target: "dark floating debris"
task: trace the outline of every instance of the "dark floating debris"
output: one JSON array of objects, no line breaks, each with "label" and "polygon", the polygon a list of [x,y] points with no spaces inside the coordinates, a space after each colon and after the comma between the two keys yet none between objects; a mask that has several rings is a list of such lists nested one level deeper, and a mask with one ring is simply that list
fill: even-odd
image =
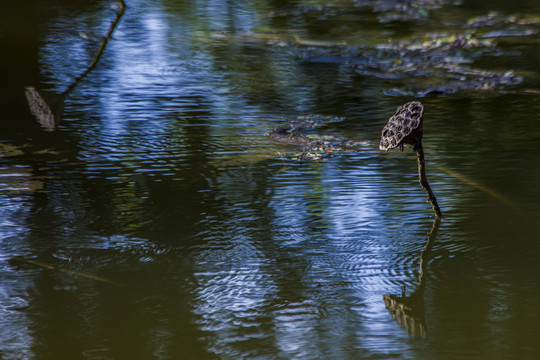
[{"label": "dark floating debris", "polygon": [[322,160],[340,155],[344,153],[354,151],[360,146],[367,143],[364,141],[352,140],[347,138],[320,134],[314,130],[332,123],[342,121],[342,117],[328,117],[316,115],[307,115],[289,118],[287,123],[278,127],[269,134],[270,138],[285,145],[289,145],[295,147],[291,151],[287,151],[281,154],[285,158],[301,161],[318,160]]},{"label": "dark floating debris", "polygon": [[401,95],[426,96],[464,92],[527,92],[538,93],[533,89],[518,89],[524,80],[521,74],[517,74],[511,69],[494,70],[475,67],[476,59],[487,57],[510,57],[519,56],[519,52],[500,47],[495,40],[504,37],[506,43],[515,39],[522,41],[534,41],[534,36],[540,33],[540,18],[529,16],[509,16],[497,13],[489,13],[488,15],[470,20],[464,24],[452,24],[452,33],[444,32],[420,34],[417,37],[375,45],[355,46],[316,47],[312,46],[297,49],[305,64],[340,64],[348,66],[359,75],[399,81],[398,87],[391,87],[383,91],[386,95],[403,96]]},{"label": "dark floating debris", "polygon": [[[349,56],[346,61],[352,66],[353,71],[361,75],[400,80],[405,82],[404,87],[385,90],[385,95],[406,95],[423,96],[443,94],[451,94],[464,91],[507,91],[522,83],[524,79],[511,70],[503,71],[483,70],[472,67],[473,59],[482,56],[500,54],[501,52],[492,39],[476,37],[472,34],[449,35],[445,34],[432,34],[422,41],[402,41],[379,45],[372,49],[359,49],[356,55]],[[414,87],[407,87],[408,83],[414,83]],[[332,59],[326,54],[325,59]],[[320,61],[315,57],[314,62]]]},{"label": "dark floating debris", "polygon": [[440,81],[424,88],[394,88],[384,91],[384,95],[395,96],[408,96],[423,97],[432,95],[453,94],[458,92],[475,91],[491,91],[510,92],[512,87],[521,83],[523,79],[519,76],[515,75],[513,71],[508,71],[504,73],[500,73],[483,71],[465,71],[465,69],[458,69],[466,77],[462,80],[448,81]]},{"label": "dark floating debris", "polygon": [[445,5],[458,3],[458,1],[452,0],[429,0],[407,1],[385,0],[376,0],[369,2],[373,4],[373,10],[378,14],[378,18],[380,22],[403,21],[420,21],[429,17],[429,12],[440,8]]},{"label": "dark floating debris", "polygon": [[428,18],[429,12],[450,4],[459,4],[460,0],[417,0],[413,1],[385,0],[369,0],[365,1],[350,2],[349,5],[337,6],[327,5],[323,6],[317,5],[300,5],[292,7],[285,7],[279,10],[270,12],[268,16],[273,18],[276,17],[297,17],[316,16],[318,13],[325,17],[339,16],[340,14],[347,13],[356,12],[360,9],[374,13],[380,22],[403,21],[417,21]]},{"label": "dark floating debris", "polygon": [[506,15],[500,12],[493,11],[485,15],[480,16],[472,18],[468,20],[465,26],[467,28],[499,27],[503,26],[512,25],[516,25],[520,26],[527,25],[536,25],[540,24],[540,17],[532,15]]},{"label": "dark floating debris", "polygon": [[[304,65],[333,64],[340,65],[361,76],[385,79],[382,91],[385,95],[396,96],[411,95],[417,97],[462,93],[469,95],[481,93],[528,93],[537,94],[540,90],[523,88],[525,73],[517,73],[512,68],[480,69],[478,59],[493,57],[503,57],[510,58],[520,56],[520,48],[511,48],[507,44],[527,42],[536,43],[535,36],[540,33],[540,18],[536,15],[507,15],[491,11],[486,15],[458,23],[447,20],[433,28],[450,30],[431,33],[420,32],[399,40],[391,40],[377,44],[377,39],[363,39],[360,44],[352,45],[351,39],[307,38],[294,33],[264,32],[254,32],[243,34],[219,34],[219,39],[234,41],[262,41],[269,45],[283,47],[295,54]],[[410,1],[375,0],[352,3],[347,5],[285,7],[268,15],[272,17],[303,17],[324,20],[350,13],[357,14],[365,9],[376,14],[380,22],[393,21],[436,21],[431,13],[442,6],[455,5],[460,0],[430,0]],[[496,41],[504,37],[505,47],[499,46]]]}]

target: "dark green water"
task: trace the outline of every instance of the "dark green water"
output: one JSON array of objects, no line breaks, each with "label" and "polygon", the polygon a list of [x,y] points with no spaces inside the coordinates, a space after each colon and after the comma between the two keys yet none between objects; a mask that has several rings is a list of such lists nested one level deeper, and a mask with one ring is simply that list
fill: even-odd
[{"label": "dark green water", "polygon": [[[385,1],[286,2],[126,0],[128,7],[96,68],[66,97],[62,120],[54,131],[44,131],[26,108],[24,85],[61,93],[91,60],[99,43],[78,34],[104,35],[116,13],[108,1],[59,1],[14,4],[0,15],[0,63],[3,77],[0,140],[0,358],[5,359],[534,359],[540,357],[540,220],[540,73],[540,5],[536,2],[442,1],[414,8]],[[381,153],[377,146],[382,127],[398,105],[416,99],[425,104],[424,137],[428,177],[445,217],[432,229],[434,215],[417,180],[415,155],[410,149]],[[293,150],[268,138],[271,130],[297,116],[333,117],[317,132],[366,141],[353,151],[321,161],[298,162],[279,155]],[[423,336],[411,336],[391,317],[382,295],[409,296],[417,289],[417,304],[407,319],[416,318]],[[437,33],[439,41],[458,35],[476,42],[475,47],[437,48],[429,58],[412,51]],[[429,237],[432,248],[424,253],[422,284],[418,289],[421,253]],[[483,28],[474,19],[498,11]],[[477,76],[481,70],[508,77]],[[398,50],[397,40],[409,46]]]}]

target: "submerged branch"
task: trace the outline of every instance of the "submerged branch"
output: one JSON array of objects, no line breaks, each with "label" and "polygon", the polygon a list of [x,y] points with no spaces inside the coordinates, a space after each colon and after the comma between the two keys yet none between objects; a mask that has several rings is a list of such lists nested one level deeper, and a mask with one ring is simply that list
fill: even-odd
[{"label": "submerged branch", "polygon": [[30,264],[38,266],[46,269],[59,271],[62,272],[87,278],[102,282],[105,282],[117,286],[121,286],[121,284],[117,282],[105,278],[90,274],[75,271],[67,269],[61,268],[48,264],[40,262],[35,260],[23,258],[24,257],[15,256],[10,259],[13,260]]},{"label": "submerged branch", "polygon": [[438,169],[459,180],[487,194],[511,207],[511,208],[519,213],[523,214],[524,212],[517,204],[510,199],[503,195],[485,186],[454,170],[449,169],[445,167],[437,166]]}]

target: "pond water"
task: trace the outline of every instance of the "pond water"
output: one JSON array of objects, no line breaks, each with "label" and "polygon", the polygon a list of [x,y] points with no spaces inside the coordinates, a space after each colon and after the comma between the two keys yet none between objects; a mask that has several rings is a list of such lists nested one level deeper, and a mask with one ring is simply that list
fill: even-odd
[{"label": "pond water", "polygon": [[[4,101],[0,145],[0,356],[5,359],[526,359],[540,358],[540,238],[540,115],[540,6],[538,2],[466,1],[395,2],[391,1],[213,1],[131,0],[97,66],[65,98],[63,116],[53,132],[42,128],[29,111],[23,89],[29,84],[50,94],[63,92],[89,65],[100,42],[115,16],[114,1],[57,1],[27,9],[12,5],[21,22],[4,20],[0,39],[12,49],[0,65],[11,67],[2,91]],[[424,103],[424,142],[428,178],[445,217],[438,222],[418,182],[415,153],[409,148],[383,153],[377,148],[381,130],[398,105],[415,99]],[[303,119],[320,119],[320,127],[307,131],[360,141],[352,151],[335,152],[319,160],[297,161],[297,148],[269,139],[268,134],[279,126]]]}]

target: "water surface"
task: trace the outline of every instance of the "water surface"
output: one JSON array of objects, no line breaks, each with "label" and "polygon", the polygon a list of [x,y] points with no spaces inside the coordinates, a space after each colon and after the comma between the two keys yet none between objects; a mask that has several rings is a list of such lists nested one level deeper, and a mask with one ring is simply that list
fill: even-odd
[{"label": "water surface", "polygon": [[[2,96],[10,101],[2,118],[0,139],[0,353],[4,359],[525,359],[538,357],[540,283],[539,272],[540,159],[538,45],[540,7],[533,1],[514,6],[505,2],[447,2],[413,7],[381,1],[359,2],[337,1],[319,6],[301,2],[127,1],[128,7],[97,67],[65,98],[63,117],[55,131],[42,130],[24,103],[24,86],[31,85],[52,93],[64,91],[91,60],[99,42],[78,34],[104,35],[116,13],[108,2],[57,2],[32,10],[41,14],[35,28],[4,27],[4,39],[20,44],[3,63],[15,67]],[[425,105],[424,143],[428,176],[445,217],[434,225],[434,215],[417,180],[415,156],[411,149],[382,153],[377,149],[380,131],[397,106],[415,98]],[[286,155],[298,150],[269,139],[271,130],[301,116],[332,119],[313,132],[363,141],[352,151],[318,161],[298,161]],[[409,296],[419,290],[422,306],[415,309],[424,322],[421,335],[405,331],[386,308],[382,295]],[[491,41],[422,59],[411,50],[436,34],[437,42],[456,36]],[[421,259],[428,263],[419,286],[421,254],[431,234],[432,247]],[[498,82],[477,72],[510,75]],[[479,31],[474,24],[479,17],[488,23]],[[33,55],[20,64],[15,60],[27,52]],[[456,81],[470,88],[447,88]],[[442,70],[432,65],[438,62],[452,65]],[[403,41],[401,51],[390,41]]]}]

